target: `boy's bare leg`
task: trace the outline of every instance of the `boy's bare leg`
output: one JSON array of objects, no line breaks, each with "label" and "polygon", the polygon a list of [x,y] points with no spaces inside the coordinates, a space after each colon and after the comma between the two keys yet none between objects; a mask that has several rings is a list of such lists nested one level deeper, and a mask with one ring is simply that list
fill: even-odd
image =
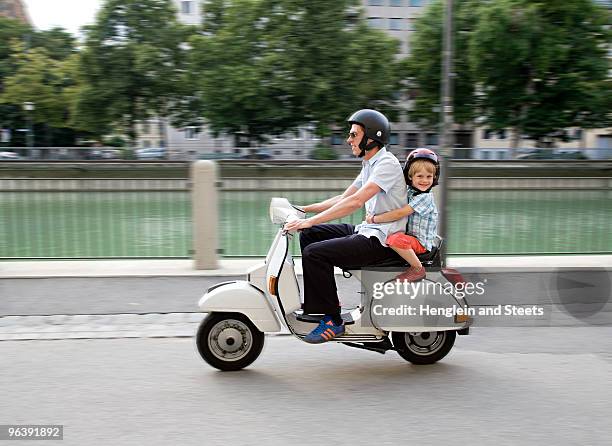
[{"label": "boy's bare leg", "polygon": [[391,247],[397,253],[405,260],[410,264],[410,266],[416,269],[419,269],[423,266],[415,253],[413,249],[406,249]]},{"label": "boy's bare leg", "polygon": [[420,280],[426,277],[426,273],[425,270],[413,249],[404,249],[393,247],[391,247],[394,251],[398,253],[401,257],[407,261],[411,267],[406,271],[395,278],[399,280],[410,281],[415,281]]}]

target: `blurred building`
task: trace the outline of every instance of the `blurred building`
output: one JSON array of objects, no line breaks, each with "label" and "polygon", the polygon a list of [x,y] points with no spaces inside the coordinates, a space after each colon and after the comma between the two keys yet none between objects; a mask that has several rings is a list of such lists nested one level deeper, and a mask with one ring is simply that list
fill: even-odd
[{"label": "blurred building", "polygon": [[26,6],[22,0],[0,0],[0,16],[2,16],[18,20],[31,25],[31,21],[27,12]]},{"label": "blurred building", "polygon": [[178,11],[178,18],[182,23],[192,25],[199,25],[201,21],[201,0],[173,0],[175,4]]},{"label": "blurred building", "polygon": [[[265,151],[276,159],[303,159],[308,157],[312,149],[321,142],[308,127],[298,129],[296,133],[274,138],[262,146],[252,147],[239,136],[213,138],[205,127],[174,128],[165,124],[165,120],[152,120],[142,124],[139,142],[139,147],[154,147],[167,146],[174,157],[194,159],[203,156],[214,157],[229,154],[234,157]],[[399,57],[404,58],[410,53],[410,37],[414,29],[414,23],[432,0],[362,0],[364,15],[369,25],[384,31],[401,42]],[[454,130],[455,156],[480,159],[509,159],[510,131],[494,132],[488,129],[456,125]],[[438,131],[434,128],[424,129],[407,120],[405,116],[398,122],[393,122],[389,149],[401,159],[410,150],[417,147],[437,147],[439,143]],[[559,150],[581,150],[588,149],[587,154],[591,158],[612,156],[612,129],[597,129],[593,130],[567,129],[568,142],[558,144]],[[173,0],[177,8],[179,20],[185,24],[198,25],[201,21],[201,2],[197,0]],[[347,150],[345,129],[341,129],[328,140],[324,141],[325,145],[331,145],[341,158],[350,156]],[[536,146],[533,140],[521,140],[520,147],[527,150]],[[612,0],[596,1],[608,8],[612,8]],[[405,101],[404,106],[409,107],[409,101]]]}]

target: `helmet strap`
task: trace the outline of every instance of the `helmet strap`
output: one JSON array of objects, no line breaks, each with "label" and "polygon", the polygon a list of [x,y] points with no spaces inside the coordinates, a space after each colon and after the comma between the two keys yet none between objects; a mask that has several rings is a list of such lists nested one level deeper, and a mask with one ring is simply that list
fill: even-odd
[{"label": "helmet strap", "polygon": [[432,184],[427,190],[423,191],[420,190],[411,184],[413,183],[411,181],[409,185],[408,185],[414,192],[413,196],[416,196],[424,193],[428,193],[438,184],[436,183]]},{"label": "helmet strap", "polygon": [[371,143],[366,143],[367,139],[368,139],[366,135],[364,133],[364,135],[361,142],[360,141],[359,147],[361,150],[359,157],[364,157],[367,151],[371,150],[380,145],[380,143],[374,140],[373,139]]}]

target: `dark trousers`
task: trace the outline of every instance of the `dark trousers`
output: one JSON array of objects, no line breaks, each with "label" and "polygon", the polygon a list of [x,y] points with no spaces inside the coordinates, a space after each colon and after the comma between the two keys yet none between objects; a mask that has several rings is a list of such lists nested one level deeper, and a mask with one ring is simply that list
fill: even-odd
[{"label": "dark trousers", "polygon": [[355,233],[355,226],[347,224],[322,224],[301,231],[300,236],[304,284],[304,312],[310,314],[336,314],[340,312],[340,307],[334,275],[333,267],[351,267],[372,265],[389,258],[394,258],[398,256],[392,249],[382,246],[379,240],[375,237],[366,237]]}]

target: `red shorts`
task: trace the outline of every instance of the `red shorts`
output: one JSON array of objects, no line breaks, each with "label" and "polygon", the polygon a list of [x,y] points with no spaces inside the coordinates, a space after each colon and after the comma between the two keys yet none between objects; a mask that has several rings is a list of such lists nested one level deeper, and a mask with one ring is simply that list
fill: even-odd
[{"label": "red shorts", "polygon": [[397,232],[392,234],[387,237],[386,242],[388,246],[401,249],[411,249],[417,254],[421,254],[427,252],[426,248],[423,247],[419,240],[412,236],[401,232]]}]

